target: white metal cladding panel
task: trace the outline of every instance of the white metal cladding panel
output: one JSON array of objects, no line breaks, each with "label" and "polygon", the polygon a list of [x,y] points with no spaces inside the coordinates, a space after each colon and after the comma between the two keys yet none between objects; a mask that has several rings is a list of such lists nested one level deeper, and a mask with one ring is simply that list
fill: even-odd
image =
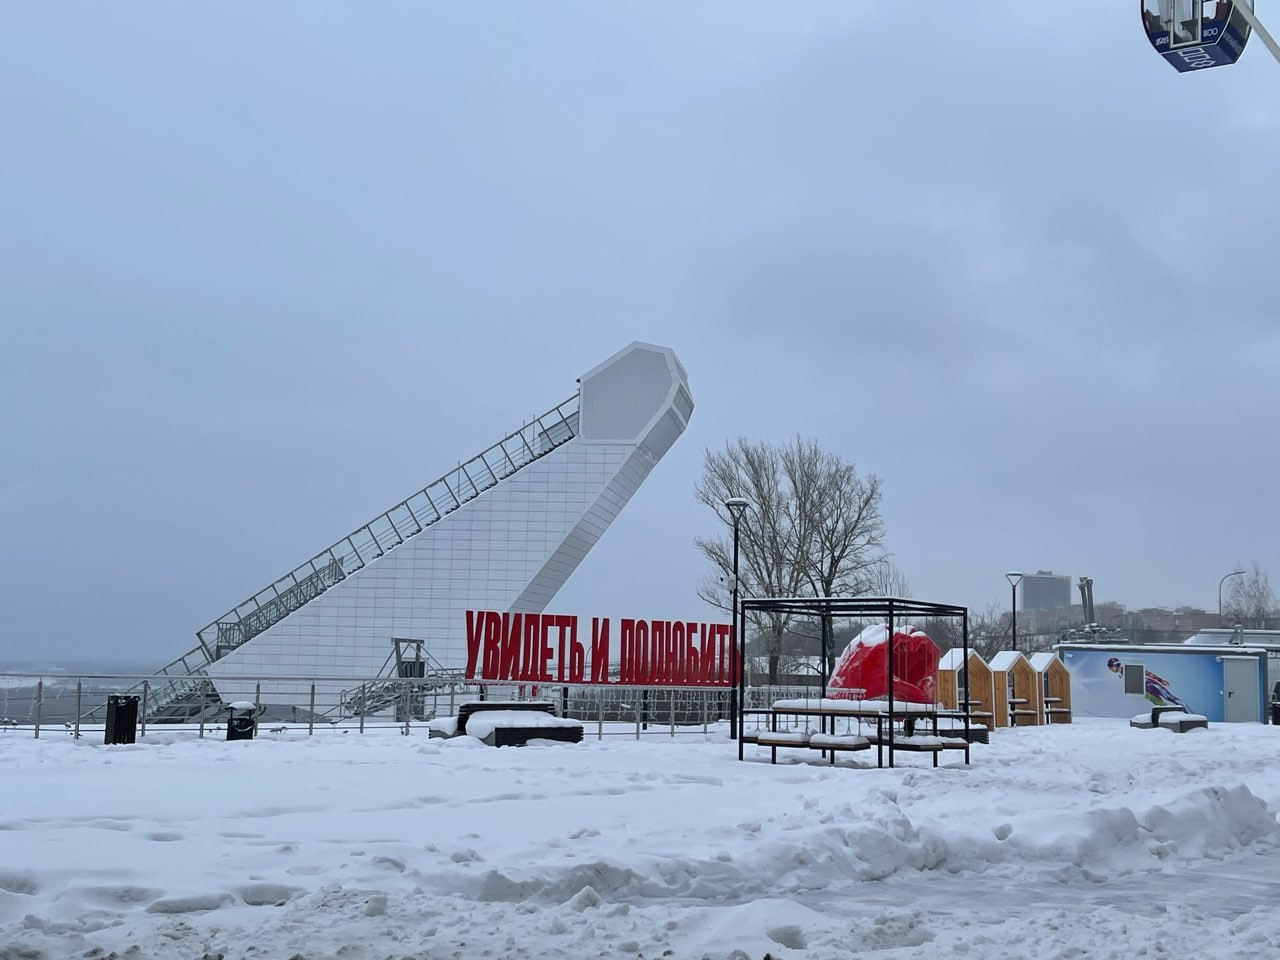
[{"label": "white metal cladding panel", "polygon": [[549,604],[556,593],[603,534],[652,469],[654,463],[639,450],[633,450],[603,489],[596,500],[566,535],[563,542],[542,571],[530,583],[513,605],[512,609],[530,612],[540,612]]},{"label": "white metal cladding panel", "polygon": [[[652,462],[629,443],[589,444],[578,439],[566,444],[343,581],[211,667],[210,674],[369,676],[377,676],[392,651],[394,637],[424,639],[431,654],[448,666],[465,666],[465,611],[469,608],[543,610],[652,468]],[[252,692],[220,683],[223,698]]]}]

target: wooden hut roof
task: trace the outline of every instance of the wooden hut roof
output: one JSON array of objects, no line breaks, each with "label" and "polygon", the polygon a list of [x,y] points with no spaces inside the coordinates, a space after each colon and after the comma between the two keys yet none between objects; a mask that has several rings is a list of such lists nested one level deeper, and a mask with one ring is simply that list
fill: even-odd
[{"label": "wooden hut roof", "polygon": [[1018,651],[1000,651],[990,660],[990,667],[993,672],[1007,672],[1014,668],[1019,660],[1025,661],[1026,659],[1022,653]]},{"label": "wooden hut roof", "polygon": [[1031,665],[1037,673],[1042,673],[1050,667],[1053,662],[1058,660],[1057,656],[1050,652],[1039,652],[1032,655],[1028,658]]}]

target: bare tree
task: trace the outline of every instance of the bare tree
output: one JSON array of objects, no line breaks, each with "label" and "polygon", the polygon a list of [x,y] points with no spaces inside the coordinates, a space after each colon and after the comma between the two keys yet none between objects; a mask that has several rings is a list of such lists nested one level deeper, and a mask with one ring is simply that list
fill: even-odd
[{"label": "bare tree", "polygon": [[[887,559],[883,551],[884,525],[880,511],[881,485],[878,476],[860,477],[855,466],[797,436],[781,453],[783,467],[796,500],[798,518],[795,561],[814,596],[860,595],[874,592],[873,584],[878,576],[885,576]],[[833,625],[829,616],[819,618],[821,648],[827,652],[827,670],[833,669],[836,651],[832,649]]]},{"label": "bare tree", "polygon": [[1248,575],[1233,581],[1228,600],[1224,607],[1224,614],[1232,623],[1238,623],[1247,628],[1265,629],[1269,620],[1275,620],[1277,615],[1275,597],[1267,575],[1255,560]]},{"label": "bare tree", "polygon": [[[783,448],[740,438],[720,451],[706,450],[703,479],[695,489],[698,501],[712,508],[731,531],[733,523],[723,502],[732,496],[746,497],[752,505],[740,521],[740,595],[780,597],[860,592],[871,571],[882,559],[883,524],[880,513],[880,481],[875,477],[861,478],[853,465],[819,449],[815,443],[797,437]],[[726,610],[729,605],[726,586],[732,574],[732,536],[695,539],[695,544],[718,570],[700,587],[700,597]],[[776,682],[783,639],[792,623],[789,614],[752,614],[752,624],[767,638],[770,683]]]},{"label": "bare tree", "polygon": [[[948,617],[944,618],[929,618],[924,620],[920,627],[935,643],[943,654],[953,647],[961,646],[963,642],[963,625],[959,619]],[[972,643],[973,621],[971,617],[969,624],[970,628],[970,643]]]},{"label": "bare tree", "polygon": [[1010,614],[998,604],[992,603],[980,612],[971,612],[969,618],[969,646],[983,661],[989,661],[997,653],[1011,648],[1012,626]]},{"label": "bare tree", "polygon": [[861,593],[868,596],[879,597],[910,598],[912,590],[908,579],[887,557],[883,557],[868,570],[863,588]]},{"label": "bare tree", "polygon": [[855,466],[797,436],[779,455],[794,503],[795,562],[815,596],[856,595],[866,592],[875,572],[886,559],[883,549],[884,526],[880,511],[881,487],[878,476],[859,477]]},{"label": "bare tree", "polygon": [[[792,562],[793,509],[783,473],[780,457],[775,449],[740,438],[722,451],[707,450],[704,459],[704,476],[694,490],[698,501],[712,508],[731,531],[734,522],[723,502],[732,497],[745,497],[752,505],[739,522],[739,596],[797,596],[802,582],[800,572]],[[718,573],[705,579],[698,593],[702,598],[726,611],[731,605],[727,583],[733,574],[733,544],[731,535],[712,538],[695,538],[695,544],[714,565]],[[770,682],[776,682],[778,655],[792,617],[783,613],[751,614],[752,625],[765,636],[770,659]]]}]

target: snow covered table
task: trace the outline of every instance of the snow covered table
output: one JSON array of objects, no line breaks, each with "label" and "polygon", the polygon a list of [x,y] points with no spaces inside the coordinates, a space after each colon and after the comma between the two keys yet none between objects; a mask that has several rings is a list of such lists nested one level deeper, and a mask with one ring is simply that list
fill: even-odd
[{"label": "snow covered table", "polygon": [[549,701],[535,700],[502,701],[498,700],[481,700],[463,703],[459,707],[456,732],[460,734],[469,733],[468,724],[470,718],[480,713],[493,711],[554,714],[554,704]]},{"label": "snow covered table", "polygon": [[524,745],[531,740],[552,740],[575,743],[583,740],[583,727],[582,722],[538,711],[516,710],[489,710],[472,714],[467,721],[466,734],[475,737],[492,746],[514,746]]},{"label": "snow covered table", "polygon": [[1144,729],[1163,728],[1180,734],[1197,728],[1208,729],[1208,718],[1202,715],[1189,713],[1182,706],[1155,706],[1150,712],[1137,715],[1131,718],[1130,727]]}]

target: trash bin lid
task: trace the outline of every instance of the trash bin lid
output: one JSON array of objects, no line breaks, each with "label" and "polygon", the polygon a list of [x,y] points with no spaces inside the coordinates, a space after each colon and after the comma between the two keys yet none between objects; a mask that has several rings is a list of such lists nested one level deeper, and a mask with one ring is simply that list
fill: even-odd
[{"label": "trash bin lid", "polygon": [[228,705],[230,709],[240,711],[251,711],[256,710],[256,704],[252,701],[235,701]]}]

